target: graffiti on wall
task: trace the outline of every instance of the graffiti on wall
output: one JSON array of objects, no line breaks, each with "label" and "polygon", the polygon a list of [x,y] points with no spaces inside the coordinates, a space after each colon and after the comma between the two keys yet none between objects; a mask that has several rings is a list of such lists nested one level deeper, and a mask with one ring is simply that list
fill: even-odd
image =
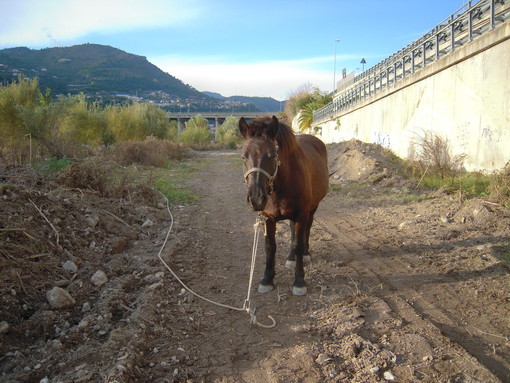
[{"label": "graffiti on wall", "polygon": [[462,148],[465,152],[469,147],[470,140],[472,137],[472,130],[470,122],[466,122],[457,128],[457,132],[458,132],[456,136],[457,140],[456,144]]},{"label": "graffiti on wall", "polygon": [[390,148],[391,140],[390,141],[390,136],[388,133],[384,132],[373,132],[372,135],[372,142],[380,145],[385,148]]},{"label": "graffiti on wall", "polygon": [[503,130],[499,129],[491,129],[491,127],[487,127],[482,130],[481,138],[489,142],[497,143],[502,142],[503,142],[505,133]]}]

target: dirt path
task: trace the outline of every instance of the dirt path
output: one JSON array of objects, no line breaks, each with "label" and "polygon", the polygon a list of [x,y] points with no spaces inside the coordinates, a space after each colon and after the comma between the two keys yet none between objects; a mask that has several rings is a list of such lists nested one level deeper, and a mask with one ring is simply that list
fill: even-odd
[{"label": "dirt path", "polygon": [[[497,244],[509,239],[510,212],[477,199],[460,205],[453,197],[438,193],[411,198],[405,188],[364,186],[359,189],[331,190],[319,208],[311,239],[312,263],[305,269],[309,293],[302,298],[291,295],[292,273],[283,266],[290,240],[287,223],[277,225],[277,289],[270,294],[259,295],[255,289],[263,270],[262,241],[257,262],[252,297],[259,321],[269,324],[268,314],[274,317],[278,325],[271,330],[250,325],[247,313],[227,310],[197,299],[183,289],[156,258],[170,221],[164,209],[148,208],[130,214],[154,221],[154,226],[143,229],[125,250],[102,260],[90,257],[67,288],[78,302],[73,308],[53,310],[41,304],[23,323],[8,318],[12,328],[2,336],[0,382],[59,382],[278,382],[510,382],[510,279],[508,271],[494,256]],[[162,256],[191,289],[208,298],[241,308],[246,297],[255,215],[246,205],[238,152],[215,152],[202,154],[203,166],[186,182],[201,198],[194,204],[172,207],[175,225]],[[104,268],[110,280],[100,287],[89,287],[88,279],[98,266]],[[120,216],[126,225],[137,231],[125,215]],[[82,307],[89,301],[88,311]]]}]

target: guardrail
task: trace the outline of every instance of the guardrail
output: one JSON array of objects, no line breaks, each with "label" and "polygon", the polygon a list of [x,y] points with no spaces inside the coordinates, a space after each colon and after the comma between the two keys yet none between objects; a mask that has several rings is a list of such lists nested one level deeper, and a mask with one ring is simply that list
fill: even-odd
[{"label": "guardrail", "polygon": [[353,85],[344,91],[335,95],[333,101],[313,113],[313,125],[332,118],[341,112],[367,99],[393,84],[398,82],[448,54],[454,52],[456,48],[472,41],[477,37],[495,28],[498,23],[502,23],[510,18],[509,0],[482,0],[478,1],[469,1],[462,7],[417,40],[366,71],[355,77]]},{"label": "guardrail", "polygon": [[246,112],[248,111],[240,112],[207,112],[201,111],[203,112],[172,112],[166,113],[170,119],[187,119],[192,118],[197,115],[200,115],[205,118],[226,118],[231,116],[236,117],[254,118],[268,116],[266,115],[271,115],[271,112]]}]

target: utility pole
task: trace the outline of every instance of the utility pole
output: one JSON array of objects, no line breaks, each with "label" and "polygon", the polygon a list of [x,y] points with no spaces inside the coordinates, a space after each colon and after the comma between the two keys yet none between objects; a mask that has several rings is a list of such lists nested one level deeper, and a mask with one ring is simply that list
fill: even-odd
[{"label": "utility pole", "polygon": [[341,41],[339,39],[335,39],[334,46],[334,78],[333,91],[333,95],[336,91],[336,56],[336,51],[337,43]]}]

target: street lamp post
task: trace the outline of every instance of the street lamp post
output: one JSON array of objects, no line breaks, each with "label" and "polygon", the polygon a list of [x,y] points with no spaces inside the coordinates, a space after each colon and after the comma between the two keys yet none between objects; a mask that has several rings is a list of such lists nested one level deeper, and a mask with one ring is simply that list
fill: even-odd
[{"label": "street lamp post", "polygon": [[364,66],[366,63],[366,61],[363,57],[360,63],[362,64],[362,74],[364,71]]},{"label": "street lamp post", "polygon": [[336,51],[337,43],[341,41],[339,39],[335,39],[334,46],[334,78],[333,91],[333,95],[336,91],[336,56]]}]

